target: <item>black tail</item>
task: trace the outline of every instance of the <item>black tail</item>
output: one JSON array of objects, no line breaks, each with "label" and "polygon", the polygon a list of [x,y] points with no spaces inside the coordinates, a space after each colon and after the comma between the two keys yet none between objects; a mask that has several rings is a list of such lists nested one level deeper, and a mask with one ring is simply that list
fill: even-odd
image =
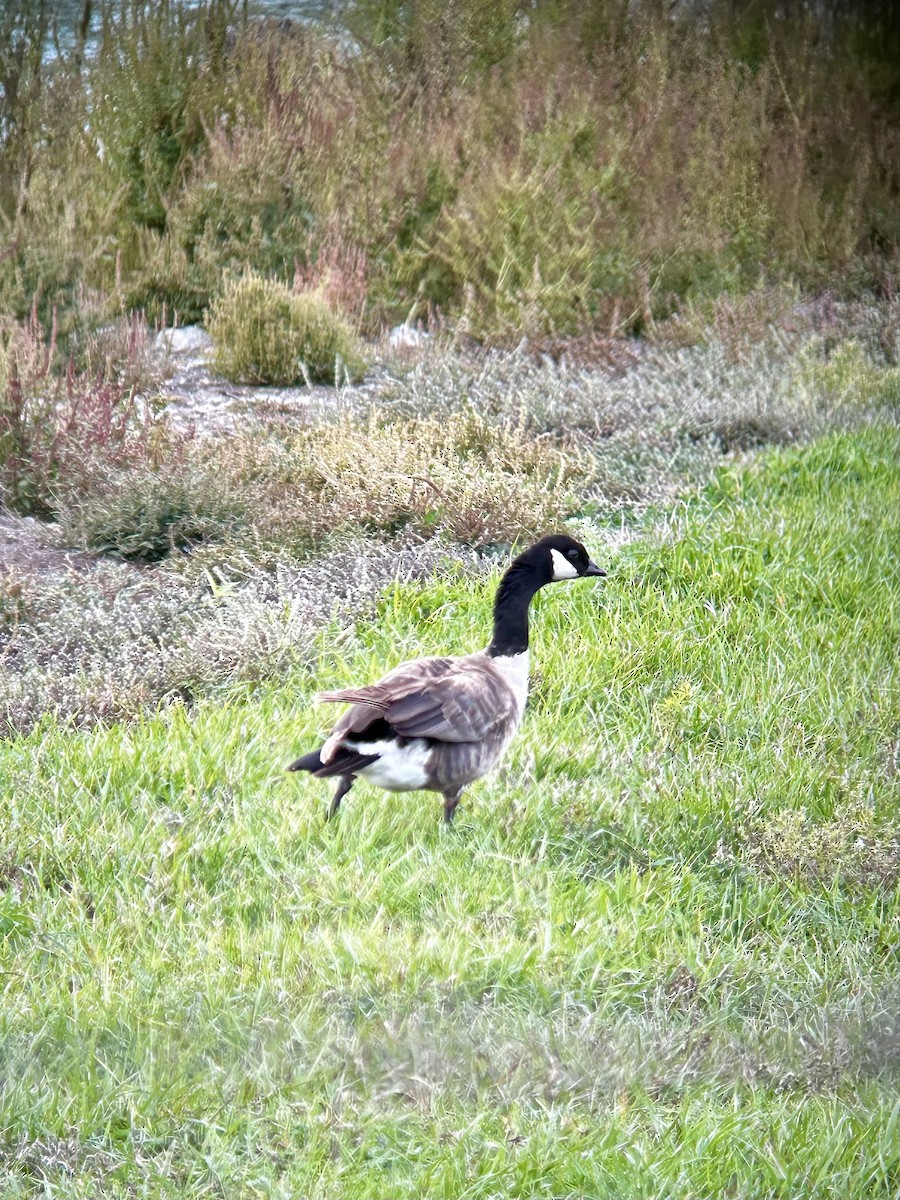
[{"label": "black tail", "polygon": [[376,761],[380,755],[366,755],[347,747],[340,747],[333,760],[323,765],[320,755],[320,749],[311,752],[298,759],[288,766],[287,771],[307,771],[321,778],[326,778],[338,776],[351,776],[357,771]]},{"label": "black tail", "polygon": [[[360,753],[348,747],[341,747],[333,760],[324,765],[320,764],[318,769],[313,769],[316,778],[325,778],[341,776],[353,776],[356,772],[373,763],[381,756],[377,754],[369,755]],[[304,763],[313,756],[308,756],[299,762]]]},{"label": "black tail", "polygon": [[295,761],[287,767],[287,771],[300,771],[315,772],[321,769],[323,765],[320,756],[320,748],[303,756]]}]

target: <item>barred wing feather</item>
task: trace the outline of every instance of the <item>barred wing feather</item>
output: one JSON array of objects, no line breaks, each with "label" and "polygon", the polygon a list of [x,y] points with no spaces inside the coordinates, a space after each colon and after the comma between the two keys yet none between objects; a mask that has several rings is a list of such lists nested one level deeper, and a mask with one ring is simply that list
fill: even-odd
[{"label": "barred wing feather", "polygon": [[478,742],[518,716],[516,701],[508,685],[491,667],[489,661],[472,657],[465,659],[428,659],[401,665],[374,685],[325,693],[319,699],[351,703],[352,708],[339,719],[334,734],[359,733],[381,716],[398,736],[409,738],[423,737],[450,743]]}]

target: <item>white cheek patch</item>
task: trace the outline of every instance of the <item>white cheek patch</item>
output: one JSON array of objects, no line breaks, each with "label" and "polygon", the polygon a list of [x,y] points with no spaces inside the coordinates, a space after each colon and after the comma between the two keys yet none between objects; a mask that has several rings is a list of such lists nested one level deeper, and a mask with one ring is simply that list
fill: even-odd
[{"label": "white cheek patch", "polygon": [[557,549],[551,549],[550,552],[553,564],[553,570],[552,581],[559,581],[578,577],[578,572],[574,564],[567,560]]}]

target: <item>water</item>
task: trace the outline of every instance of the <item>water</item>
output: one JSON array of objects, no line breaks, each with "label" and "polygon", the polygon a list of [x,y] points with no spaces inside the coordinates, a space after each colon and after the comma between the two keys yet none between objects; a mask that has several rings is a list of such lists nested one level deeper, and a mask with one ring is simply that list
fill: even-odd
[{"label": "water", "polygon": [[[334,22],[341,9],[341,4],[335,0],[249,0],[248,11],[251,16],[267,16],[280,20],[285,19],[307,23],[329,24]],[[51,16],[44,54],[44,62],[53,62],[60,54],[67,55],[75,46],[77,32],[84,10],[84,0],[52,0],[48,7]],[[87,54],[96,48],[101,25],[103,0],[95,0],[86,45]],[[197,0],[173,0],[172,7],[188,9],[199,7]],[[28,12],[27,0],[19,0],[18,8],[23,14]],[[0,14],[5,6],[5,0],[0,0]],[[243,6],[239,4],[236,9],[239,17]],[[119,7],[113,4],[114,11]]]}]

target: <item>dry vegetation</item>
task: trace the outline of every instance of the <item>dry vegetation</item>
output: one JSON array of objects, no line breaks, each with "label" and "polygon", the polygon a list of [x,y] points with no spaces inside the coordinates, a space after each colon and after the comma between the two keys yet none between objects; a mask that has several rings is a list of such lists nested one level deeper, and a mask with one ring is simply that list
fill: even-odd
[{"label": "dry vegetation", "polygon": [[441,543],[411,551],[375,548],[357,541],[302,567],[283,564],[264,571],[246,559],[228,571],[211,569],[192,579],[173,571],[136,572],[122,564],[102,561],[82,570],[0,573],[0,738],[30,730],[49,713],[65,724],[84,726],[138,716],[162,702],[192,703],[194,697],[226,683],[247,683],[314,666],[319,654],[314,638],[329,623],[371,616],[376,599],[395,579],[421,580],[462,561],[471,573],[477,565],[473,555]]},{"label": "dry vegetation", "polygon": [[329,35],[311,26],[247,20],[235,0],[205,0],[197,6],[101,3],[89,7],[102,17],[92,53],[63,47],[49,68],[39,66],[54,6],[9,5],[0,26],[0,311],[23,318],[36,298],[45,319],[55,306],[63,329],[80,329],[103,309],[145,307],[152,318],[200,320],[227,275],[246,269],[306,289],[318,287],[366,332],[408,315],[451,322],[488,341],[515,342],[522,336],[646,331],[670,313],[779,279],[849,288],[890,286],[884,265],[897,252],[899,147],[896,121],[898,25],[892,6],[826,4],[815,23],[774,5],[707,4],[704,17],[610,0],[529,5],[382,6],[358,0],[342,9],[351,34]]},{"label": "dry vegetation", "polygon": [[[377,389],[342,389],[337,405],[311,405],[305,415],[264,409],[230,435],[204,436],[175,427],[152,397],[132,391],[144,338],[106,333],[103,375],[73,366],[62,381],[48,372],[37,325],[18,326],[2,360],[16,381],[13,407],[0,408],[5,494],[10,505],[45,519],[44,540],[106,555],[88,574],[7,573],[0,596],[0,668],[7,730],[27,730],[47,711],[80,724],[138,712],[160,700],[192,697],[226,681],[267,678],[300,657],[338,598],[346,620],[352,595],[366,612],[394,554],[425,574],[474,550],[491,553],[550,528],[567,527],[614,541],[727,463],[760,446],[808,441],[834,428],[850,429],[892,416],[900,403],[900,372],[895,365],[897,306],[832,305],[826,326],[793,307],[781,326],[761,334],[748,323],[742,338],[710,330],[698,345],[647,345],[625,366],[573,366],[522,349],[475,354],[437,345],[413,360],[384,364]],[[377,584],[367,585],[369,561],[378,562]],[[300,602],[310,587],[322,601]]]}]

